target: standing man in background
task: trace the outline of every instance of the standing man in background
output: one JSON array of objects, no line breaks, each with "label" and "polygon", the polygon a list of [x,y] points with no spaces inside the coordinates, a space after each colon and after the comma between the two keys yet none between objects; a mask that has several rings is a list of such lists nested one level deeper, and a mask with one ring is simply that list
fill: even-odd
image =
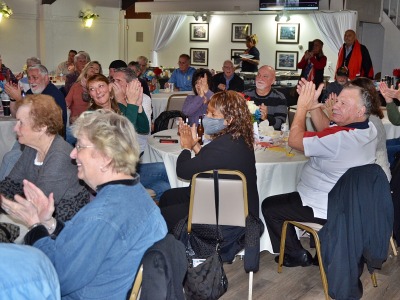
[{"label": "standing man in background", "polygon": [[353,80],[357,77],[365,77],[373,79],[374,73],[372,62],[368,49],[363,45],[358,42],[355,31],[350,29],[345,32],[344,39],[344,44],[339,51],[336,72],[339,68],[344,66],[348,68],[349,72],[349,80]]}]

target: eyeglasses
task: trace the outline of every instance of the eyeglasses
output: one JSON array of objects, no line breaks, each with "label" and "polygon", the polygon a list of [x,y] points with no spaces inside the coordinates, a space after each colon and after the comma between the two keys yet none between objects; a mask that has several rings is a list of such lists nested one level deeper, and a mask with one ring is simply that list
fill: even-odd
[{"label": "eyeglasses", "polygon": [[75,147],[77,150],[77,152],[81,152],[79,151],[86,148],[94,148],[95,146],[93,145],[83,146],[76,144]]}]

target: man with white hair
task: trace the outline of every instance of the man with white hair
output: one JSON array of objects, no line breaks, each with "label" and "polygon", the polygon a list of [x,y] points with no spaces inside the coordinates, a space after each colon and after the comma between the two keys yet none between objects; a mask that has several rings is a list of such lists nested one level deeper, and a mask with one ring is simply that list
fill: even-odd
[{"label": "man with white hair", "polygon": [[269,121],[269,125],[274,127],[274,129],[279,130],[281,129],[281,125],[286,122],[287,110],[287,101],[284,95],[280,92],[272,88],[272,85],[275,81],[275,69],[270,66],[265,65],[259,68],[256,79],[256,87],[242,92],[251,99],[254,103],[260,107],[261,119]]},{"label": "man with white hair", "polygon": [[74,57],[74,67],[75,69],[73,73],[68,73],[65,80],[65,84],[64,88],[67,95],[69,91],[72,86],[76,81],[86,64],[91,61],[90,57],[88,53],[84,51],[79,51]]},{"label": "man with white hair", "polygon": [[214,93],[226,90],[233,90],[241,93],[244,89],[244,80],[234,72],[235,68],[231,60],[225,60],[222,68],[223,72],[215,74],[212,78],[212,85],[211,89]]}]

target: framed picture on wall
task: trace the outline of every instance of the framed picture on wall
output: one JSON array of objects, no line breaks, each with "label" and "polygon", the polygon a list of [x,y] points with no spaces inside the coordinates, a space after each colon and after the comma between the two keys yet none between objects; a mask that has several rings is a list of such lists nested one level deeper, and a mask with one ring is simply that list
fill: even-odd
[{"label": "framed picture on wall", "polygon": [[190,63],[191,65],[200,66],[208,66],[209,49],[207,48],[190,48],[190,55],[191,59]]},{"label": "framed picture on wall", "polygon": [[283,23],[278,23],[277,26],[277,32],[276,43],[279,44],[299,44],[299,34],[300,24],[296,23],[291,24]]},{"label": "framed picture on wall", "polygon": [[278,70],[293,71],[297,71],[298,53],[297,51],[276,51],[276,56],[275,69]]},{"label": "framed picture on wall", "polygon": [[231,41],[234,42],[245,42],[246,40],[246,36],[251,35],[252,33],[252,23],[232,23]]},{"label": "framed picture on wall", "polygon": [[208,42],[209,40],[209,23],[190,23],[190,41],[199,41]]},{"label": "framed picture on wall", "polygon": [[240,58],[240,54],[241,55],[247,50],[245,49],[231,49],[231,59],[235,65],[239,64],[241,62]]}]

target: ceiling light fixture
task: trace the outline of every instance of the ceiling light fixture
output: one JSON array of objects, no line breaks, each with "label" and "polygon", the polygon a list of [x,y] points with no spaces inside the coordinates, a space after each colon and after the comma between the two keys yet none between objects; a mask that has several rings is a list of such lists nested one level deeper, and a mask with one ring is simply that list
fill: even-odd
[{"label": "ceiling light fixture", "polygon": [[1,22],[3,17],[8,18],[13,14],[13,12],[10,8],[10,7],[7,6],[6,3],[2,2],[0,5],[0,22]]},{"label": "ceiling light fixture", "polygon": [[84,23],[84,27],[86,28],[90,28],[93,24],[93,20],[99,18],[99,15],[90,11],[85,11],[87,12],[80,11],[79,15],[79,19],[80,17]]},{"label": "ceiling light fixture", "polygon": [[281,11],[283,12],[278,13],[275,18],[275,21],[278,22],[286,22],[290,21],[290,17],[288,13],[285,11]]}]

